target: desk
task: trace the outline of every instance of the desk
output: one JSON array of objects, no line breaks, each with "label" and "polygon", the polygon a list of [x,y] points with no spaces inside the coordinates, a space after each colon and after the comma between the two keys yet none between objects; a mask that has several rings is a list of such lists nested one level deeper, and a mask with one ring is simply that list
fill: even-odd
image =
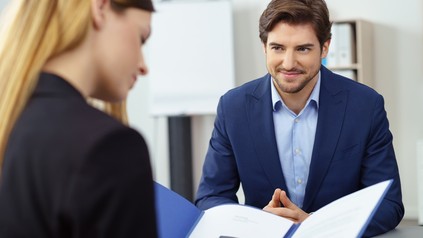
[{"label": "desk", "polygon": [[382,238],[422,238],[423,236],[423,226],[404,226],[402,227],[398,227],[395,229],[391,231],[381,235],[375,237]]}]

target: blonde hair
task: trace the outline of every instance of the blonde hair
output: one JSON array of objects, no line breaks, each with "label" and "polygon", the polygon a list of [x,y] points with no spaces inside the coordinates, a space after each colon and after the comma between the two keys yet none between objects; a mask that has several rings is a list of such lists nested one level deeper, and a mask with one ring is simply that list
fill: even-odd
[{"label": "blonde hair", "polygon": [[[3,26],[0,37],[0,128],[0,167],[1,167],[9,135],[17,119],[27,102],[37,82],[39,73],[47,60],[66,51],[70,50],[80,44],[87,34],[91,21],[91,1],[85,0],[48,0],[36,1],[14,0],[9,3],[0,22]],[[105,111],[110,112],[114,117],[126,122],[125,103],[109,105],[105,103]]]}]

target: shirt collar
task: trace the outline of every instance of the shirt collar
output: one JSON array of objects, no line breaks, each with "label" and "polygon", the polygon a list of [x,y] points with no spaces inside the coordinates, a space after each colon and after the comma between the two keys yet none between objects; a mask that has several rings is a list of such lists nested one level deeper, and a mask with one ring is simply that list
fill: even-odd
[{"label": "shirt collar", "polygon": [[[272,103],[273,111],[275,111],[279,110],[282,105],[278,105],[280,104],[284,104],[273,82],[273,77],[270,77]],[[318,76],[318,80],[310,95],[309,100],[308,98],[306,105],[307,105],[311,102],[309,101],[314,101],[317,109],[319,108],[319,101],[320,87],[321,77],[321,73],[319,70]]]}]

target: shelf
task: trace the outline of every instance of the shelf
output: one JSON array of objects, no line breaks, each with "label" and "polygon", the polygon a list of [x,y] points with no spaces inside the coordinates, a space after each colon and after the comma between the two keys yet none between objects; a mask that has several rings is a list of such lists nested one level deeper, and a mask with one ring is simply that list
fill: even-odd
[{"label": "shelf", "polygon": [[327,67],[331,70],[357,70],[359,69],[359,65],[356,63],[354,64],[342,66],[335,66]]},{"label": "shelf", "polygon": [[[327,66],[330,70],[337,71],[352,71],[347,73],[347,75],[353,75],[354,80],[372,87],[373,81],[373,47],[372,28],[370,22],[359,19],[348,19],[346,20],[334,20],[332,28],[333,37],[329,49],[327,60],[332,60]],[[352,64],[342,65],[337,65],[342,61],[340,60],[334,62],[333,57],[334,51],[339,57],[340,52],[345,51],[347,45],[350,47],[348,51],[350,58],[345,62],[353,62]],[[341,24],[350,24],[351,27],[346,32],[345,27],[342,31],[334,27]],[[336,42],[336,37],[339,37],[338,40],[342,37],[341,42],[342,43]],[[344,43],[342,40],[347,40]],[[337,45],[341,43],[341,46]]]}]

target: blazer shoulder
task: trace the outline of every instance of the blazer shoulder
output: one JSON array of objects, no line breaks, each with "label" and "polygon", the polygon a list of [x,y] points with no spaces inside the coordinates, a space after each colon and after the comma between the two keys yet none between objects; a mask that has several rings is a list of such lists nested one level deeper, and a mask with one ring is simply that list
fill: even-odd
[{"label": "blazer shoulder", "polygon": [[86,134],[92,135],[93,139],[98,140],[115,136],[115,137],[120,138],[127,136],[138,140],[145,144],[144,140],[140,133],[134,129],[123,124],[119,121],[105,113],[99,110],[88,105],[86,109],[85,114],[84,112],[86,123],[82,125],[81,131],[86,131]]},{"label": "blazer shoulder", "polygon": [[228,91],[227,93],[222,96],[225,97],[234,98],[232,97],[238,98],[241,96],[248,94],[256,97],[260,97],[264,95],[268,89],[269,91],[270,89],[270,76],[271,75],[267,74],[262,77],[253,80],[245,83]]},{"label": "blazer shoulder", "polygon": [[116,134],[126,134],[143,142],[142,137],[138,132],[133,129],[128,127],[99,109],[95,108],[82,100],[70,98],[41,98],[34,98],[31,103],[22,116],[17,131],[17,135],[23,138],[22,136],[31,135],[37,138],[30,146],[38,151],[37,147],[42,147],[49,144],[55,148],[62,150],[64,153],[73,154],[75,158],[81,158],[94,146],[106,137]]}]

